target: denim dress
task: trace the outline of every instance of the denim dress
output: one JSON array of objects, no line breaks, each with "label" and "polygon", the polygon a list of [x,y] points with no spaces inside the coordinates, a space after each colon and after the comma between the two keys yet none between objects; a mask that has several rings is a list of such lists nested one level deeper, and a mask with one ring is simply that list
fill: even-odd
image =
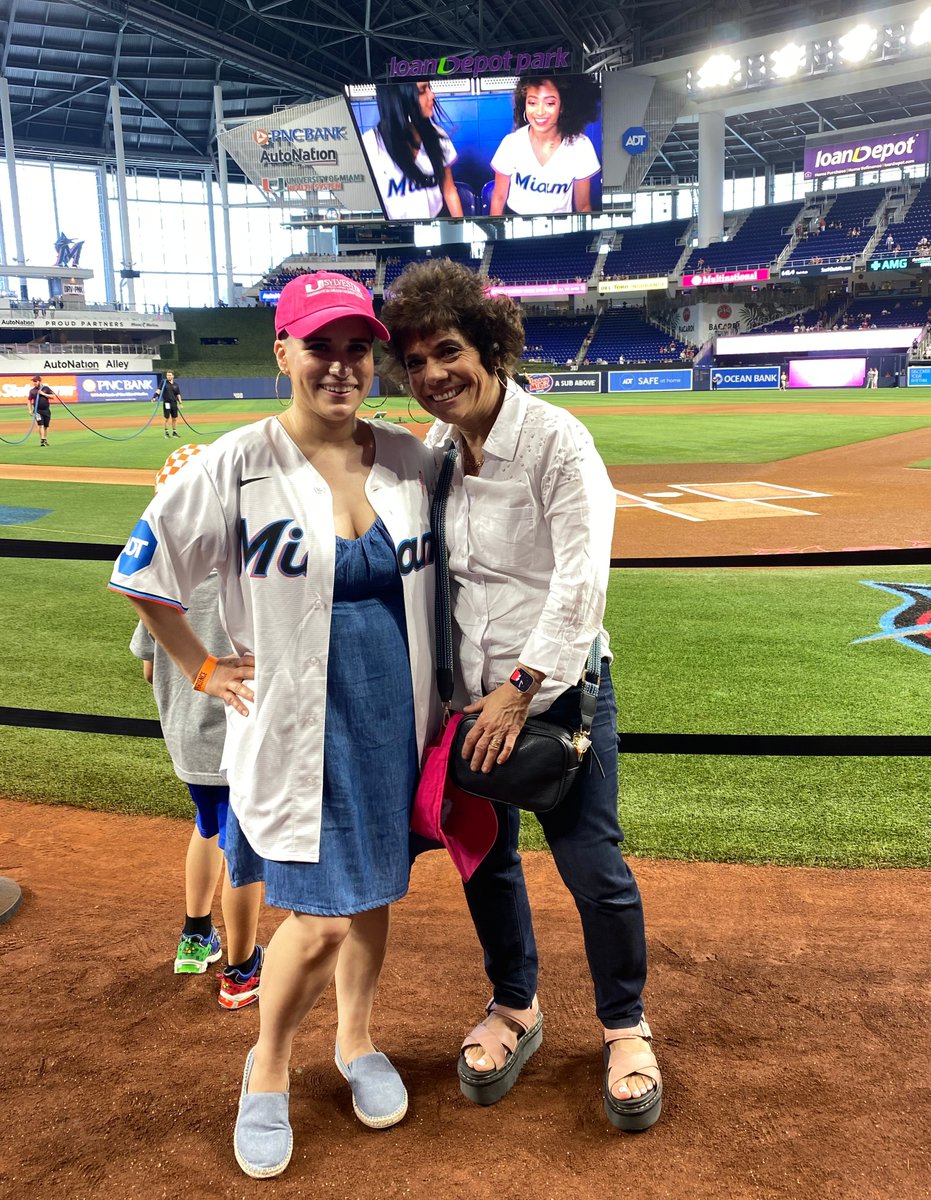
[{"label": "denim dress", "polygon": [[380,517],[360,539],[337,539],[327,679],[321,837],[318,863],[286,862],[261,858],[252,848],[230,808],[225,848],[232,882],[238,886],[264,878],[267,904],[289,910],[326,916],[347,915],[384,906],[406,895],[409,882],[409,821],[418,768],[414,712],[402,587],[395,547]]}]

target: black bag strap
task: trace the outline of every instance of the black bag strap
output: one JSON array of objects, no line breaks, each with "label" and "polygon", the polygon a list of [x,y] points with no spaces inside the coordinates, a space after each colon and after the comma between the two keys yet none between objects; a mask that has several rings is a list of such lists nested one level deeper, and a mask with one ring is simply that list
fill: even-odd
[{"label": "black bag strap", "polygon": [[436,655],[435,674],[438,693],[447,715],[453,691],[452,647],[450,585],[446,533],[446,509],[458,452],[454,442],[450,441],[446,448],[431,508],[431,526],[436,567],[435,584],[435,629]]},{"label": "black bag strap", "polygon": [[[431,526],[436,567],[435,598],[436,682],[441,701],[447,714],[453,692],[451,612],[449,566],[446,532],[446,512],[458,450],[451,439],[446,448],[431,508]],[[590,731],[594,718],[600,686],[601,664],[600,632],[591,644],[582,678],[581,709],[581,729],[586,734]]]}]

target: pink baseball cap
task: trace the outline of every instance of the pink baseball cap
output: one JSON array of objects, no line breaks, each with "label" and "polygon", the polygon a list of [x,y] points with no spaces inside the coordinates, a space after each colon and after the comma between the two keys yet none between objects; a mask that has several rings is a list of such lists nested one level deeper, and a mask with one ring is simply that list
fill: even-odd
[{"label": "pink baseball cap", "polygon": [[281,292],[276,309],[275,322],[276,335],[285,332],[291,337],[304,338],[333,321],[347,317],[359,317],[366,321],[377,338],[385,342],[391,340],[387,328],[375,317],[371,293],[362,284],[340,273],[323,271],[296,277],[288,282]]},{"label": "pink baseball cap", "polygon": [[461,792],[447,778],[448,762],[457,727],[463,716],[458,713],[452,716],[443,730],[427,747],[424,753],[421,776],[415,796],[411,819],[411,828],[413,832],[445,846],[454,864],[464,881],[468,881],[494,844],[498,831],[497,816],[490,801]]}]

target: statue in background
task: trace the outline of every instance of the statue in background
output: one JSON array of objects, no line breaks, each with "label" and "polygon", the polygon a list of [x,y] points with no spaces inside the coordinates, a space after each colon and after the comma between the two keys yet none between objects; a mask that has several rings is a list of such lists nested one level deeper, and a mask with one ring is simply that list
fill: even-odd
[{"label": "statue in background", "polygon": [[84,244],[83,240],[75,241],[60,231],[58,237],[54,244],[57,256],[55,265],[61,267],[71,265],[77,267],[79,263],[81,253]]}]

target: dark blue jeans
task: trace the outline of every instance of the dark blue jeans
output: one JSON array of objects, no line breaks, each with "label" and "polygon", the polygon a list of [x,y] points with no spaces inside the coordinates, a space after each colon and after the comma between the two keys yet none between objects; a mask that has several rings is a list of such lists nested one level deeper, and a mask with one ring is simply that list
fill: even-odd
[{"label": "dark blue jeans", "polygon": [[[585,948],[593,982],[597,1017],[606,1028],[623,1028],[637,1024],[643,1013],[641,994],[646,980],[646,948],[642,904],[637,883],[618,846],[624,837],[618,821],[617,728],[616,702],[607,661],[603,661],[601,685],[592,734],[592,745],[575,786],[558,807],[539,818],[559,873],[574,899],[581,918]],[[519,809],[496,803],[499,830],[495,845],[464,888],[496,1002],[520,1009],[528,1008],[537,989],[538,958],[528,897],[518,849]],[[579,688],[571,688],[540,716],[576,729],[579,721]]]}]

